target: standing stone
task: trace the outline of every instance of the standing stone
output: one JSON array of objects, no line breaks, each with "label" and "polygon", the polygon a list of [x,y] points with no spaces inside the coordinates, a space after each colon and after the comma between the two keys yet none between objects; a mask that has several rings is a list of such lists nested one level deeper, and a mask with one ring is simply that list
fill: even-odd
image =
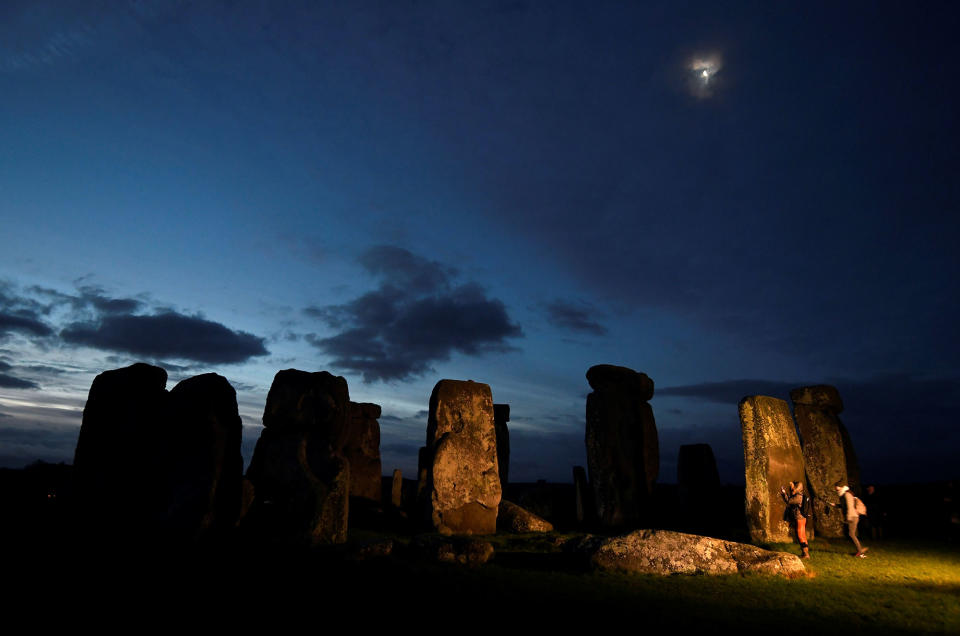
[{"label": "standing stone", "polygon": [[784,400],[763,396],[747,396],[738,404],[743,439],[746,485],[746,513],[751,539],[754,543],[767,542],[792,542],[791,527],[786,518],[786,504],[779,491],[791,481],[802,481],[804,477],[804,465],[802,452],[788,405]]},{"label": "standing stone", "polygon": [[659,454],[658,437],[652,409],[648,402],[653,397],[654,383],[647,375],[627,368],[610,365],[596,365],[587,371],[587,380],[594,391],[587,395],[585,440],[590,478],[595,498],[596,511],[601,524],[608,527],[635,526],[646,518],[659,468]]},{"label": "standing stone", "polygon": [[492,396],[488,385],[470,381],[440,380],[434,388],[430,401],[425,459],[427,472],[424,497],[431,526],[442,534],[495,534],[498,508],[501,498]]},{"label": "standing stone", "polygon": [[403,487],[402,474],[400,469],[395,469],[393,472],[391,487],[391,504],[394,508],[401,509],[403,504],[402,491]]},{"label": "standing stone", "polygon": [[835,387],[824,385],[795,388],[789,393],[794,406],[794,414],[802,442],[803,458],[813,506],[815,532],[824,536],[836,538],[845,536],[845,525],[842,513],[827,502],[835,502],[834,486],[837,481],[846,481],[848,477],[843,439],[838,415],[844,407]]},{"label": "standing stone", "polygon": [[156,529],[164,521],[165,481],[162,471],[166,462],[165,451],[172,444],[166,439],[165,416],[167,408],[166,371],[159,367],[138,363],[128,367],[106,371],[97,375],[91,386],[85,406],[74,459],[77,512],[82,522],[91,530],[100,527],[110,527],[112,536],[121,538],[132,532]]},{"label": "standing stone", "polygon": [[682,510],[690,523],[699,528],[707,528],[718,519],[720,512],[719,505],[721,490],[721,485],[714,454],[709,444],[680,445],[678,457],[678,491]]},{"label": "standing stone", "polygon": [[588,482],[585,468],[581,466],[573,466],[573,476],[575,495],[575,512],[576,520],[580,524],[593,522],[595,508],[591,491]]},{"label": "standing stone", "polygon": [[510,404],[494,404],[494,418],[496,437],[497,456],[501,489],[505,489],[508,482],[510,447],[509,438],[509,431],[506,423],[510,421]]},{"label": "standing stone", "polygon": [[350,402],[351,423],[343,452],[350,465],[351,482],[350,487],[350,496],[361,497],[377,503],[381,502],[382,478],[382,471],[380,455],[380,430],[378,420],[381,414],[381,408],[378,404]]},{"label": "standing stone", "polygon": [[417,483],[416,497],[418,502],[422,500],[422,498],[426,496],[429,468],[432,461],[432,455],[431,450],[427,446],[418,448],[418,460]]},{"label": "standing stone", "polygon": [[250,516],[257,512],[257,524],[271,534],[298,542],[317,543],[340,543],[346,541],[350,482],[350,467],[342,452],[349,435],[350,417],[349,395],[346,380],[326,372],[311,373],[290,369],[277,372],[268,396],[263,419],[264,427],[255,449],[247,475],[255,486],[256,500]]},{"label": "standing stone", "polygon": [[168,475],[167,526],[179,536],[196,538],[212,532],[220,533],[233,527],[240,514],[243,496],[243,461],[241,453],[242,423],[239,415],[235,390],[225,378],[215,373],[209,373],[183,380],[169,392],[170,412],[166,424],[173,436],[173,446],[169,448],[166,471]]}]

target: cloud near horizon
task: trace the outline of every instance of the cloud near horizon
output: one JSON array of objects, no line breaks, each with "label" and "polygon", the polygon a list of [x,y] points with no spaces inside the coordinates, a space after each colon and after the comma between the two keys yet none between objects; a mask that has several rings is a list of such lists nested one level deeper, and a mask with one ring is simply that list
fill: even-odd
[{"label": "cloud near horizon", "polygon": [[319,319],[340,333],[324,338],[308,335],[307,340],[320,350],[333,356],[330,365],[360,373],[364,382],[400,380],[424,375],[431,370],[431,363],[449,360],[454,352],[475,356],[487,353],[514,350],[507,340],[524,337],[521,327],[512,321],[502,301],[488,297],[485,290],[475,282],[455,283],[456,270],[394,246],[377,246],[365,251],[359,260],[362,266],[380,282],[379,287],[345,304],[305,308],[304,314]]}]

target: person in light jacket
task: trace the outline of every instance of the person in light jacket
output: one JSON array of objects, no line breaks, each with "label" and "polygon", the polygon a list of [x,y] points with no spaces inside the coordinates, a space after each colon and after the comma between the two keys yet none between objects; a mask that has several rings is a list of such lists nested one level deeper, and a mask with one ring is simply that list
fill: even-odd
[{"label": "person in light jacket", "polygon": [[848,536],[853,543],[856,549],[855,557],[864,558],[867,548],[862,547],[857,536],[857,527],[859,519],[859,514],[857,513],[853,495],[850,491],[849,486],[842,482],[838,482],[835,487],[839,501],[830,505],[841,508],[845,516],[845,520]]}]

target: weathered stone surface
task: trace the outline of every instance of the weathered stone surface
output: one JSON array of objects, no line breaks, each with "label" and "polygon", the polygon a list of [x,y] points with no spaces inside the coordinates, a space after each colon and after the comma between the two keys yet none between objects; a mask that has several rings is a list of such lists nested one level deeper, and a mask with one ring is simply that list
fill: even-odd
[{"label": "weathered stone surface", "polygon": [[796,555],[759,549],[751,545],[721,540],[702,536],[663,530],[641,529],[628,534],[603,540],[598,543],[587,541],[583,544],[591,551],[590,563],[600,569],[649,574],[701,574],[714,575],[752,573],[768,575],[781,575],[791,578],[804,576],[806,572],[803,563]]},{"label": "weathered stone surface", "polygon": [[497,458],[492,396],[488,385],[469,381],[440,380],[434,388],[430,401],[425,460],[427,472],[424,496],[431,527],[444,534],[493,534],[496,530],[496,518],[501,495]]},{"label": "weathered stone surface", "polygon": [[269,391],[263,417],[263,426],[276,431],[314,432],[316,443],[326,442],[333,452],[341,451],[348,437],[351,417],[349,394],[346,380],[340,376],[335,376],[325,371],[312,373],[288,368],[277,373]]},{"label": "weathered stone surface", "polygon": [[143,363],[98,374],[91,387],[75,456],[79,511],[87,524],[109,526],[130,525],[138,532],[160,532],[177,539],[196,539],[233,526],[240,512],[241,498],[242,458],[240,454],[241,424],[234,390],[224,377],[210,373],[184,380],[168,393],[165,389],[166,371]]},{"label": "weathered stone surface", "polygon": [[168,528],[180,536],[197,538],[210,532],[219,532],[233,527],[239,515],[242,502],[243,459],[241,453],[242,422],[239,416],[235,390],[223,376],[209,373],[182,380],[168,395],[169,411],[165,428],[173,443],[168,447],[166,464],[163,470],[167,476],[166,516]]},{"label": "weathered stone surface", "polygon": [[838,421],[838,426],[842,437],[845,459],[847,470],[847,483],[856,496],[861,496],[863,492],[862,488],[861,473],[859,464],[849,432],[842,421]]},{"label": "weathered stone surface", "polygon": [[585,468],[581,466],[573,466],[573,477],[575,493],[575,516],[578,523],[588,523],[593,521],[595,517],[595,506],[593,502],[592,490],[590,489]]},{"label": "weathered stone surface", "polygon": [[376,502],[381,502],[381,492],[382,470],[380,454],[380,430],[378,420],[382,409],[378,404],[349,402],[351,417],[349,431],[343,450],[343,454],[349,462],[351,479],[350,492],[351,496],[364,498]]},{"label": "weathered stone surface", "polygon": [[497,455],[501,488],[504,489],[508,483],[510,450],[509,433],[507,424],[510,420],[510,404],[494,404],[494,420],[495,426]]},{"label": "weathered stone surface", "polygon": [[391,486],[391,505],[394,507],[399,509],[403,507],[403,486],[402,473],[398,468],[393,471]]},{"label": "weathered stone surface", "polygon": [[[145,524],[153,527],[162,522],[164,515],[165,485],[162,471],[166,460],[165,453],[170,444],[166,438],[164,417],[167,411],[166,370],[139,362],[126,368],[106,371],[97,375],[91,386],[85,407],[74,459],[78,511],[83,519],[90,524],[117,525],[114,530],[126,531]],[[162,449],[157,447],[158,437],[162,443]]]},{"label": "weathered stone surface", "polygon": [[595,390],[587,395],[585,440],[589,472],[598,518],[603,525],[613,527],[637,525],[646,513],[659,468],[659,452],[658,437],[652,408],[646,401],[653,396],[653,382],[644,374],[611,365],[597,365],[588,370],[587,379]]},{"label": "weathered stone surface", "polygon": [[411,547],[413,553],[435,561],[476,567],[489,561],[494,555],[494,548],[491,543],[484,541],[462,537],[443,537],[432,535],[419,535],[412,540]]},{"label": "weathered stone surface", "polygon": [[349,463],[341,453],[349,434],[350,416],[349,395],[345,379],[323,372],[311,373],[295,370],[277,372],[268,396],[264,416],[265,426],[257,443],[247,475],[255,486],[256,500],[249,517],[254,517],[257,526],[279,538],[308,543],[340,543],[346,540],[351,478]]},{"label": "weathered stone surface", "polygon": [[792,481],[804,481],[804,467],[803,458],[795,426],[786,401],[764,396],[747,396],[738,404],[743,439],[746,485],[746,515],[752,542],[790,542],[792,538],[790,525],[785,516],[786,504],[780,494],[780,488]]},{"label": "weathered stone surface", "polygon": [[507,500],[501,500],[497,520],[498,529],[516,533],[553,532],[552,524],[531,512]]},{"label": "weathered stone surface", "polygon": [[[819,386],[801,388],[791,391],[791,397],[794,401],[794,416],[800,433],[805,469],[813,507],[815,532],[823,536],[836,538],[845,536],[845,522],[839,508],[832,507],[828,502],[835,502],[834,484],[838,481],[846,481],[847,473],[845,453],[836,406],[840,401],[839,395],[834,387]],[[829,399],[820,399],[819,395],[829,395]]]},{"label": "weathered stone surface", "polygon": [[794,405],[800,404],[828,410],[834,414],[840,414],[843,410],[843,403],[838,391],[835,387],[828,385],[816,385],[793,389],[790,393],[790,398]]}]

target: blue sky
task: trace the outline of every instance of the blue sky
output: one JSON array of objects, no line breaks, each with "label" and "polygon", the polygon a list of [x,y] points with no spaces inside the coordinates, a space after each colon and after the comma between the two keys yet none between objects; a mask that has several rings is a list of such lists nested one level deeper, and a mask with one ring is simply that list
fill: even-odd
[{"label": "blue sky", "polygon": [[240,2],[6,2],[0,13],[0,466],[71,459],[86,393],[97,372],[142,360],[167,367],[171,382],[210,370],[223,374],[237,388],[248,454],[256,438],[266,392],[278,369],[328,370],[348,378],[352,399],[380,403],[384,467],[413,472],[431,388],[441,378],[483,380],[512,410],[512,479],[570,480],[571,465],[584,463],[585,370],[596,363],[621,364],[650,374],[658,388],[652,402],[661,438],[661,481],[673,481],[679,444],[711,442],[726,482],[743,480],[736,402],[748,393],[785,397],[790,388],[815,382],[837,385],[868,482],[956,477],[958,275],[957,84],[952,80],[959,12],[949,4],[855,6],[832,3],[644,3]]}]

